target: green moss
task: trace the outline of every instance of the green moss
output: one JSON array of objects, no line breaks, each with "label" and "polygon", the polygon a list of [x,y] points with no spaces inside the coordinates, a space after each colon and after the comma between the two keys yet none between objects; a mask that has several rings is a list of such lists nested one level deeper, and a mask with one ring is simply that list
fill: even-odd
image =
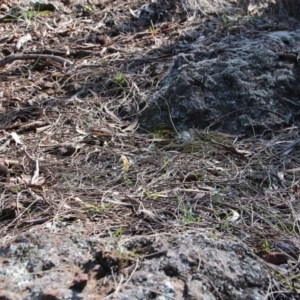
[{"label": "green moss", "polygon": [[211,132],[201,131],[197,131],[196,140],[200,140],[206,142],[214,142],[219,143],[225,145],[232,145],[232,139],[231,139],[227,137],[223,134],[218,132]]},{"label": "green moss", "polygon": [[155,137],[168,138],[172,138],[172,139],[176,137],[176,133],[174,131],[167,129],[157,129],[152,132]]}]

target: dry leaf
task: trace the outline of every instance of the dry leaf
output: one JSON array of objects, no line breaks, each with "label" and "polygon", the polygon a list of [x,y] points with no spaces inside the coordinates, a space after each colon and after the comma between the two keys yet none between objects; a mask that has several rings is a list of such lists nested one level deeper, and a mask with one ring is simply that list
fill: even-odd
[{"label": "dry leaf", "polygon": [[16,52],[17,51],[20,50],[21,47],[26,43],[32,39],[30,34],[28,32],[28,34],[20,38],[19,39],[15,47]]},{"label": "dry leaf", "polygon": [[194,197],[193,199],[195,200],[202,199],[205,195],[205,193],[201,192],[199,193],[197,193]]},{"label": "dry leaf", "polygon": [[23,144],[18,135],[16,132],[12,132],[11,135],[14,140],[16,143],[17,144],[23,145],[21,144]]},{"label": "dry leaf", "polygon": [[135,118],[135,119],[129,126],[122,130],[124,132],[128,131],[132,131],[136,129],[138,124],[138,117]]},{"label": "dry leaf", "polygon": [[233,214],[232,216],[227,219],[229,222],[234,222],[239,219],[240,215],[237,211],[231,210]]},{"label": "dry leaf", "polygon": [[76,132],[83,135],[87,135],[89,134],[79,128],[78,124],[76,124]]},{"label": "dry leaf", "polygon": [[284,172],[278,172],[277,174],[278,178],[282,181],[284,180]]},{"label": "dry leaf", "polygon": [[122,155],[119,161],[119,162],[123,162],[123,170],[126,172],[128,172],[129,168],[129,162],[126,156]]},{"label": "dry leaf", "polygon": [[48,126],[41,127],[36,129],[36,132],[39,133],[44,131],[52,127],[52,125],[46,125]]},{"label": "dry leaf", "polygon": [[215,213],[215,210],[201,205],[197,205],[197,209],[198,209],[204,212],[211,213]]}]

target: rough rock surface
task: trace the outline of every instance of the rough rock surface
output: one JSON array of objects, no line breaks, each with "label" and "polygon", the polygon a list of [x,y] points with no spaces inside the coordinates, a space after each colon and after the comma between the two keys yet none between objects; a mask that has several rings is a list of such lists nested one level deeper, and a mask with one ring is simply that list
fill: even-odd
[{"label": "rough rock surface", "polygon": [[[70,235],[55,233],[37,233],[24,233],[0,248],[1,267],[0,272],[0,299],[105,299],[157,299],[263,299],[266,292],[268,282],[266,273],[263,265],[259,259],[246,245],[241,242],[227,240],[215,233],[187,232],[179,236],[163,235],[159,237],[139,237],[129,238],[121,243],[114,239],[97,240],[78,235]],[[141,254],[142,248],[147,250]]]},{"label": "rough rock surface", "polygon": [[258,20],[252,20],[255,30],[245,30],[241,27],[229,29],[229,34],[219,33],[215,35],[200,33],[195,33],[193,39],[190,38],[178,48],[178,52],[174,57],[174,64],[169,73],[162,81],[157,91],[150,100],[149,106],[142,115],[141,121],[143,127],[152,130],[158,128],[175,128],[179,131],[194,127],[203,129],[207,127],[223,131],[236,132],[271,129],[280,128],[298,120],[300,103],[299,102],[300,90],[299,86],[300,74],[300,65],[297,59],[300,49],[300,30],[285,30],[263,31],[259,30],[265,23]]}]

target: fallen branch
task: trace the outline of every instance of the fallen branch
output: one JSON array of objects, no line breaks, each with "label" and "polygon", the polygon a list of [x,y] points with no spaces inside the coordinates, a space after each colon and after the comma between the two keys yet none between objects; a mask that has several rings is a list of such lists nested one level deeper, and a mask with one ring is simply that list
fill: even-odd
[{"label": "fallen branch", "polygon": [[44,60],[49,59],[55,61],[59,63],[65,67],[69,67],[73,65],[74,64],[70,61],[58,56],[49,55],[45,54],[22,54],[18,55],[10,55],[6,57],[2,60],[0,62],[0,67],[2,67],[6,65],[7,64],[11,63],[16,60],[21,60],[36,59],[40,59]]}]

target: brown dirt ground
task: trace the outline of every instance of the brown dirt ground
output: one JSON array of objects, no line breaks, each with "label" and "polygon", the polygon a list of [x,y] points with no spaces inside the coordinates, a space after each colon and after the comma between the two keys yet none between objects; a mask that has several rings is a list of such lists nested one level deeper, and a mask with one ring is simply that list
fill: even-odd
[{"label": "brown dirt ground", "polygon": [[[176,4],[163,3],[168,14],[164,22],[141,27],[130,13],[141,7],[146,1],[115,0],[89,4],[81,2],[57,3],[59,9],[47,12],[22,10],[17,13],[13,20],[7,18],[5,11],[14,5],[10,2],[2,4],[3,16],[0,26],[1,33],[0,132],[0,211],[0,237],[2,241],[36,227],[46,229],[46,223],[56,220],[72,223],[83,222],[86,235],[113,236],[150,234],[162,232],[176,233],[195,228],[213,228],[242,240],[268,262],[272,262],[272,254],[280,251],[296,266],[299,254],[299,183],[296,175],[299,171],[298,128],[294,127],[256,137],[234,136],[206,131],[193,131],[194,141],[182,144],[177,141],[174,133],[166,130],[147,132],[138,127],[138,113],[145,107],[147,96],[153,92],[172,64],[172,52],[177,42],[190,38],[195,31],[224,31],[222,16],[204,17],[196,22]],[[299,289],[299,271],[296,267],[284,280],[276,278],[283,289]]]}]

